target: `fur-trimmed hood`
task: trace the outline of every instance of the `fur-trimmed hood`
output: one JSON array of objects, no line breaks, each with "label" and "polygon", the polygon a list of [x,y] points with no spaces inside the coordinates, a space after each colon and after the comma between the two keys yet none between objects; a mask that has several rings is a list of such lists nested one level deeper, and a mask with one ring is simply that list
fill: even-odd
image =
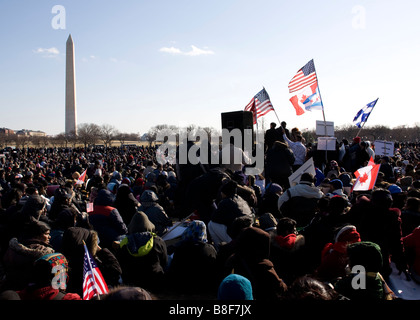
[{"label": "fur-trimmed hood", "polygon": [[28,241],[28,244],[24,244],[20,242],[17,238],[12,238],[9,242],[9,249],[15,253],[19,255],[24,256],[28,258],[37,259],[45,255],[50,254],[55,252],[54,249],[46,244],[43,244],[37,241]]}]

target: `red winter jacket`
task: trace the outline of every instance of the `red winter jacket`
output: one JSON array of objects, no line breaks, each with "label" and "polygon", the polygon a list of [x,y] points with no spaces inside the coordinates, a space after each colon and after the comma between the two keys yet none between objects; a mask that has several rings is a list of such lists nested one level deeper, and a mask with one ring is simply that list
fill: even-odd
[{"label": "red winter jacket", "polygon": [[414,249],[415,257],[413,268],[416,274],[420,275],[420,227],[418,227],[414,229],[412,233],[402,238],[404,246],[407,249]]}]

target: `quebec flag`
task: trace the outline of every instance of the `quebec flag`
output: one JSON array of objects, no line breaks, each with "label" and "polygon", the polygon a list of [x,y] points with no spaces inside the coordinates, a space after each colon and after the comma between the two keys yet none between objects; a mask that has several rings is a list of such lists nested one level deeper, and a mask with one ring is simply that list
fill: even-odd
[{"label": "quebec flag", "polygon": [[377,102],[379,98],[374,101],[371,102],[361,109],[354,118],[353,121],[354,124],[359,128],[361,128],[367,120],[369,116]]}]

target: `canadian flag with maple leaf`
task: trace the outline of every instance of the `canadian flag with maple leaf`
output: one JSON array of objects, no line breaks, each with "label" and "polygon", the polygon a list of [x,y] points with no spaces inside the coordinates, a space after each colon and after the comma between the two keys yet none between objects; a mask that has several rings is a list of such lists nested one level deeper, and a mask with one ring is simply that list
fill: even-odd
[{"label": "canadian flag with maple leaf", "polygon": [[376,164],[372,161],[369,161],[369,162],[368,166],[363,167],[357,170],[354,174],[356,178],[356,180],[353,186],[353,190],[351,191],[365,191],[372,190],[375,185],[379,171],[380,167],[380,164]]},{"label": "canadian flag with maple leaf", "polygon": [[296,115],[301,115],[305,113],[305,111],[320,110],[323,108],[322,103],[319,92],[317,83],[312,85],[305,88],[295,95],[289,99],[293,105],[296,111]]}]

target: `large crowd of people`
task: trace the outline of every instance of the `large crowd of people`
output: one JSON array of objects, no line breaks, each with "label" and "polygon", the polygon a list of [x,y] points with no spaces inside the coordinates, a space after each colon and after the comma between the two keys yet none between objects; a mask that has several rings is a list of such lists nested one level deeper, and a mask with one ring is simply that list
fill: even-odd
[{"label": "large crowd of people", "polygon": [[[387,281],[394,269],[420,284],[420,146],[415,143],[396,143],[393,156],[376,156],[374,144],[359,137],[337,142],[336,151],[317,150],[317,144],[307,143],[298,128],[287,129],[285,121],[278,128],[274,122],[266,132],[264,146],[265,166],[262,174],[247,176],[244,164],[161,163],[157,158],[157,147],[134,146],[75,148],[32,148],[3,150],[0,156],[0,296],[4,300],[83,300],[83,264],[86,244],[110,291],[95,297],[102,300],[140,300],[191,299],[289,301],[294,300],[388,300],[397,298]],[[356,171],[372,160],[381,166],[374,188],[366,191],[352,191]],[[316,174],[303,173],[298,184],[290,185],[288,177],[310,158],[315,162]],[[366,286],[361,289],[354,286],[354,277],[365,276]],[[182,230],[176,237],[170,237],[176,230]],[[361,266],[364,271],[354,271]]]}]

